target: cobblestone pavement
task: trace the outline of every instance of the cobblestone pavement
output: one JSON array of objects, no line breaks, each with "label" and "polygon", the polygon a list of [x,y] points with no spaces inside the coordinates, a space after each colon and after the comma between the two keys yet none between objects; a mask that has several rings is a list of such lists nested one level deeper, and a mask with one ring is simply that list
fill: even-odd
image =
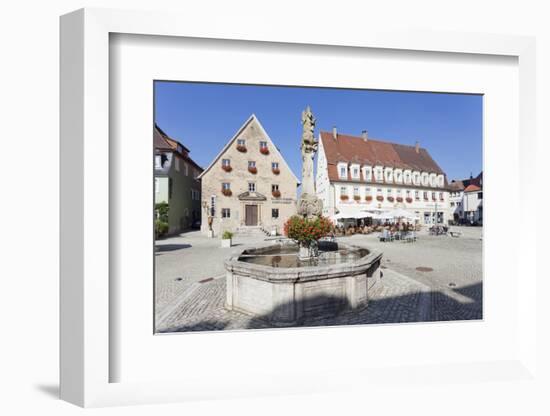
[{"label": "cobblestone pavement", "polygon": [[[340,240],[351,243],[360,242],[384,253],[382,267],[383,279],[369,290],[369,308],[358,311],[344,313],[329,319],[313,319],[303,322],[302,326],[337,325],[482,319],[482,245],[480,228],[464,228],[462,237],[456,238],[441,236],[420,235],[417,243],[406,243],[402,242],[380,243],[374,235],[345,237]],[[206,238],[198,232],[191,232],[157,242],[156,263],[156,325],[159,332],[272,328],[270,324],[260,319],[224,309],[225,285],[223,260],[249,246],[271,244],[262,238],[235,240],[233,248],[221,248],[219,240]],[[428,267],[433,271],[418,271],[416,267]]]}]

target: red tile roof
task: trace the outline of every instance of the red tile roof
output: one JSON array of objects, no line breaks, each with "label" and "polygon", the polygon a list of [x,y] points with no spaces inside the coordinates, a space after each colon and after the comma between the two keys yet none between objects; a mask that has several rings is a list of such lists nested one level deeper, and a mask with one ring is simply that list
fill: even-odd
[{"label": "red tile roof", "polygon": [[159,127],[155,123],[154,134],[153,132],[154,145],[155,151],[170,151],[174,152],[178,154],[185,160],[192,164],[202,172],[203,168],[198,165],[194,160],[190,158],[188,154],[190,150],[184,146],[178,141],[170,137]]},{"label": "red tile roof", "polygon": [[481,190],[482,189],[478,186],[473,184],[471,184],[465,188],[464,191],[465,192],[476,192]]},{"label": "red tile roof", "polygon": [[329,179],[334,181],[339,180],[336,163],[343,162],[363,164],[388,166],[396,168],[408,169],[429,172],[429,173],[444,174],[442,170],[432,158],[426,149],[420,147],[417,153],[415,146],[411,146],[388,142],[369,138],[366,142],[362,137],[338,134],[335,141],[331,132],[321,132],[320,134],[323,147],[327,158]]}]

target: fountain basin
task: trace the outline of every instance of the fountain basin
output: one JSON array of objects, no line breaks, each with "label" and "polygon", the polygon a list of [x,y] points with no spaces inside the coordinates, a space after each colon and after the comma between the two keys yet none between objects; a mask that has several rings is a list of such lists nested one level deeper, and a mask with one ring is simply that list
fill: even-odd
[{"label": "fountain basin", "polygon": [[298,255],[299,247],[292,243],[281,243],[266,247],[246,250],[225,261],[226,277],[226,308],[248,314],[281,326],[294,325],[298,324],[307,318],[317,318],[330,317],[347,310],[360,310],[368,305],[368,287],[380,278],[380,265],[382,253],[361,246],[326,242],[319,245],[320,255],[318,259],[307,261],[300,260]]}]

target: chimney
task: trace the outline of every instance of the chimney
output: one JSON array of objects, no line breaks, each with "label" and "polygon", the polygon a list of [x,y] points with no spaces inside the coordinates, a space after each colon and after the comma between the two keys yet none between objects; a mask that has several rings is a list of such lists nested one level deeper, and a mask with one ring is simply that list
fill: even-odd
[{"label": "chimney", "polygon": [[419,141],[416,141],[415,146],[415,150],[418,155],[420,148],[420,146]]},{"label": "chimney", "polygon": [[362,133],[362,138],[366,143],[368,140],[368,134],[367,130],[363,130]]},{"label": "chimney", "polygon": [[334,141],[335,140],[337,139],[337,130],[336,126],[333,126],[332,133]]}]

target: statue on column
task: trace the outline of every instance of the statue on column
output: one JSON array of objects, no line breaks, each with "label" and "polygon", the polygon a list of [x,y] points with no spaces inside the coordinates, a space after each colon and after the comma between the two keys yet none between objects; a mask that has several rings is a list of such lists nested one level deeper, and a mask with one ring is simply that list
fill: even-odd
[{"label": "statue on column", "polygon": [[316,121],[309,106],[302,112],[302,123],[303,129],[301,143],[302,169],[302,192],[298,202],[297,210],[298,214],[311,219],[322,214],[322,201],[316,196],[314,178],[314,167],[313,163],[315,155],[318,149],[318,143],[314,137],[314,130]]}]

